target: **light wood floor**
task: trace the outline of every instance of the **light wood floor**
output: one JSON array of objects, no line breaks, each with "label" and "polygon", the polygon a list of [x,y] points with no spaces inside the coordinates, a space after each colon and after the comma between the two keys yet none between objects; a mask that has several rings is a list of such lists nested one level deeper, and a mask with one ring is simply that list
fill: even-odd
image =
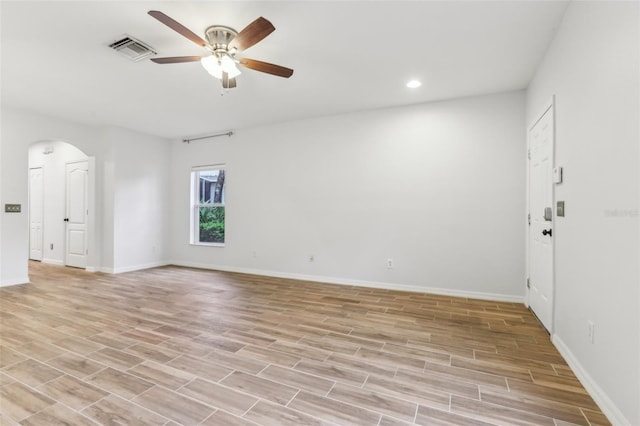
[{"label": "light wood floor", "polygon": [[522,305],[345,286],[339,286],[176,267],[166,267],[117,275],[96,274],[32,262],[30,266],[31,284],[0,288],[1,313],[0,380],[0,425],[104,424],[109,425],[326,425],[413,425],[597,425],[609,423],[567,366],[533,316]]}]

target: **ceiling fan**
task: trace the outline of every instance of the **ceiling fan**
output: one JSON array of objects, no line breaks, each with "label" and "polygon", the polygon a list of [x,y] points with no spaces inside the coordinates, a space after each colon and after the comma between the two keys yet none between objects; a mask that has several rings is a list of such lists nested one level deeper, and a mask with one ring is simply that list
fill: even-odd
[{"label": "ceiling fan", "polygon": [[160,11],[152,10],[147,13],[167,26],[193,42],[209,50],[211,55],[201,56],[187,56],[156,58],[150,60],[159,64],[168,64],[200,61],[205,69],[212,75],[221,80],[223,89],[230,89],[236,87],[236,77],[241,73],[236,65],[281,77],[288,78],[293,74],[293,69],[253,59],[236,57],[237,54],[249,48],[259,42],[273,32],[275,28],[270,21],[262,17],[256,19],[239,32],[227,26],[216,25],[208,27],[205,31],[205,40],[175,20]]}]

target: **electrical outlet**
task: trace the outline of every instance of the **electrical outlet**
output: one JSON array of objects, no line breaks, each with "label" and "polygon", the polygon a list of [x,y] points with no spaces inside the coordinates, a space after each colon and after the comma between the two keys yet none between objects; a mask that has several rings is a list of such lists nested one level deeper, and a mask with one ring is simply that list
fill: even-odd
[{"label": "electrical outlet", "polygon": [[593,321],[589,320],[587,322],[587,330],[589,339],[592,344],[594,343],[594,341],[595,335],[594,337],[595,330],[595,326]]},{"label": "electrical outlet", "polygon": [[389,258],[388,257],[386,265],[387,265],[388,270],[389,269],[393,269],[394,268],[394,264],[393,259]]}]

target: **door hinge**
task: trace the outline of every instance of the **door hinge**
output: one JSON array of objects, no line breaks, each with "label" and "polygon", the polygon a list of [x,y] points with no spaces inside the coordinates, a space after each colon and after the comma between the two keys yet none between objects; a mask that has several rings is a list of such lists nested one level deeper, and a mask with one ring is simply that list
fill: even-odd
[{"label": "door hinge", "polygon": [[527,216],[528,223],[529,227],[531,224],[531,215],[529,212]]},{"label": "door hinge", "polygon": [[526,281],[526,285],[527,289],[530,289],[530,278],[527,278]]},{"label": "door hinge", "polygon": [[529,148],[527,151],[527,157],[530,161],[531,157],[531,151]]}]

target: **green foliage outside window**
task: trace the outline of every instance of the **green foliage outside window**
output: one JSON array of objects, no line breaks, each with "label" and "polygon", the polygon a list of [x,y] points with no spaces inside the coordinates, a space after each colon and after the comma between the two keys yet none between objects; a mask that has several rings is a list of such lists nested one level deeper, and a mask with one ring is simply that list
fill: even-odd
[{"label": "green foliage outside window", "polygon": [[207,243],[225,243],[225,206],[217,206],[215,207],[199,207],[199,223],[200,227],[199,238],[200,242]]}]

